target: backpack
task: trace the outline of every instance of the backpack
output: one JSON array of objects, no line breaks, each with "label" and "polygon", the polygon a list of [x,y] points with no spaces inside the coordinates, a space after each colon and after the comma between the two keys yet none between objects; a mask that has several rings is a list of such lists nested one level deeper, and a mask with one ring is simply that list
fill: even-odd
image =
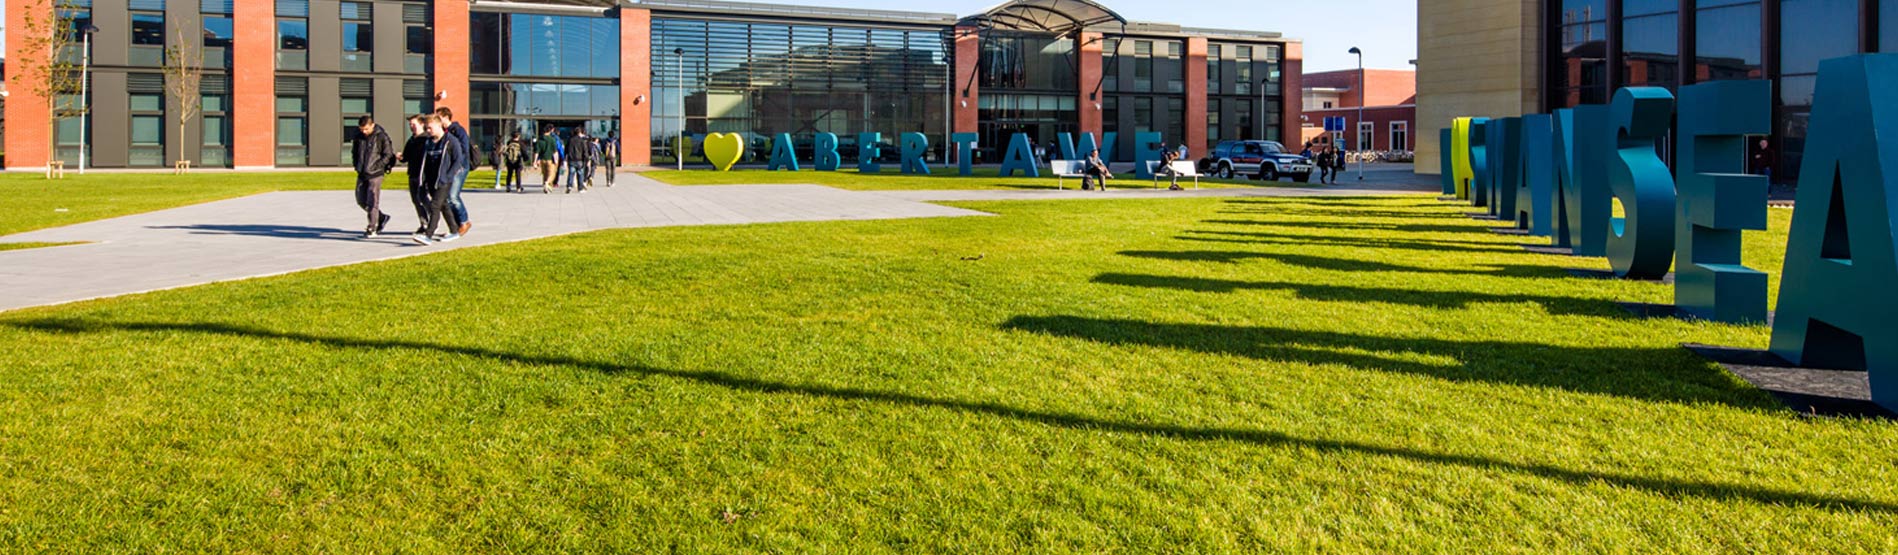
[{"label": "backpack", "polygon": [[507,165],[513,166],[522,164],[523,161],[521,145],[517,142],[511,141],[504,145],[502,152],[502,157]]}]

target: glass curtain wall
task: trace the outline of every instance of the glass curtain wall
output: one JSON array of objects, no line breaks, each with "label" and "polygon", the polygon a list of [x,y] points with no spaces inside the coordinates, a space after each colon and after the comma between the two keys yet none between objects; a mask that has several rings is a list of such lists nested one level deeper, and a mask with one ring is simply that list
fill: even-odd
[{"label": "glass curtain wall", "polygon": [[1607,18],[1605,3],[1609,0],[1556,0],[1560,7],[1559,28],[1556,35],[1559,39],[1558,66],[1549,72],[1555,107],[1570,107],[1582,104],[1600,104],[1608,101],[1606,63]]},{"label": "glass curtain wall", "polygon": [[[1282,47],[1274,44],[1208,43],[1209,79],[1218,76],[1220,84],[1208,87],[1208,147],[1220,140],[1280,140],[1283,96],[1281,67]],[[1254,119],[1254,113],[1261,110],[1262,103],[1265,117],[1263,121]],[[1168,137],[1169,142],[1183,141],[1183,137]]]},{"label": "glass curtain wall", "polygon": [[1776,131],[1780,139],[1781,158],[1775,175],[1785,175],[1788,181],[1798,174],[1807,132],[1807,128],[1820,60],[1858,53],[1858,0],[1781,0],[1780,17],[1779,101],[1781,105]]},{"label": "glass curtain wall", "polygon": [[478,165],[490,165],[495,143],[518,131],[524,139],[538,136],[541,128],[552,127],[564,138],[583,128],[590,136],[603,138],[618,131],[619,99],[619,20],[610,17],[486,12],[472,12],[471,16],[470,53],[471,75],[468,126]]},{"label": "glass curtain wall", "polygon": [[978,132],[980,136],[976,148],[976,161],[999,161],[1005,154],[1008,143],[1016,133],[1025,133],[1033,144],[1045,146],[1054,144],[1056,133],[1073,133],[1078,131],[1078,114],[1076,92],[1079,88],[1074,41],[1070,38],[1041,35],[991,33],[983,38],[977,72],[981,93],[978,99]]},{"label": "glass curtain wall", "polygon": [[856,163],[858,133],[882,132],[882,159],[894,162],[901,153],[895,145],[901,132],[922,132],[931,138],[930,159],[943,160],[949,64],[942,31],[655,18],[652,23],[652,161],[659,166],[676,161],[670,143],[682,134],[692,137],[694,146],[684,154],[688,163],[706,164],[700,142],[708,133],[735,133],[743,137],[747,153],[740,163],[757,163],[768,159],[774,135],[791,133],[800,160],[809,161],[816,132],[836,133],[841,157],[847,163]]},{"label": "glass curtain wall", "polygon": [[1679,0],[1622,0],[1622,86],[1664,87],[1672,91],[1678,89],[1679,51]]},{"label": "glass curtain wall", "polygon": [[1761,1],[1757,0],[1702,0],[1697,8],[1695,20],[1695,81],[1760,79],[1764,77],[1762,70],[1762,29]]}]

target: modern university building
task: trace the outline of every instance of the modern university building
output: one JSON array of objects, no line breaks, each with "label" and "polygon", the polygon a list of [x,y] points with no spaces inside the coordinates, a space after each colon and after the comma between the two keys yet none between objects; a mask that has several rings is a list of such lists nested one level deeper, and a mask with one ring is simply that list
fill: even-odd
[{"label": "modern university building", "polygon": [[1614,90],[1630,86],[1654,86],[1676,91],[1683,85],[1725,79],[1767,79],[1773,83],[1773,133],[1768,138],[1777,160],[1772,170],[1774,182],[1794,181],[1805,149],[1807,124],[1820,60],[1866,52],[1898,52],[1898,0],[1444,0],[1418,3],[1419,24],[1417,165],[1419,173],[1438,173],[1438,129],[1449,126],[1451,118],[1470,115],[1501,116],[1540,113],[1581,104],[1606,104]]},{"label": "modern university building", "polygon": [[[86,98],[89,114],[54,120],[46,102],[10,76],[5,108],[5,166],[10,169],[43,169],[51,158],[75,168],[84,148],[90,168],[168,167],[182,159],[204,168],[347,167],[354,120],[369,113],[401,141],[404,116],[445,105],[466,122],[479,147],[515,131],[529,137],[542,125],[621,135],[628,165],[674,163],[670,137],[738,132],[746,138],[752,163],[768,159],[770,137],[789,132],[806,159],[815,133],[830,132],[849,141],[862,132],[881,132],[886,142],[907,131],[929,135],[932,160],[945,160],[950,133],[978,132],[977,157],[994,161],[1015,132],[1047,145],[1060,133],[1117,133],[1117,158],[1131,159],[1135,131],[1156,131],[1203,154],[1218,139],[1298,138],[1301,44],[1278,33],[1187,28],[1163,23],[1129,22],[1100,4],[1084,0],[1011,0],[977,15],[958,15],[687,0],[433,0],[51,0],[77,29],[93,28]],[[175,43],[203,52],[202,113],[179,129],[179,114],[167,96],[164,48]],[[10,73],[30,67],[26,17],[37,1],[8,0],[6,51]],[[687,163],[704,162],[689,150]]]}]

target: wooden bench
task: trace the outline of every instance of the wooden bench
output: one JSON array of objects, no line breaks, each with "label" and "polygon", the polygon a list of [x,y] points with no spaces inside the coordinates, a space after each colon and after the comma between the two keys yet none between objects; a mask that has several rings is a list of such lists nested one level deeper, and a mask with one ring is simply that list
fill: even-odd
[{"label": "wooden bench", "polygon": [[49,179],[59,179],[65,177],[64,161],[54,160],[48,163],[46,177]]},{"label": "wooden bench", "polygon": [[1084,160],[1050,160],[1050,171],[1058,178],[1057,189],[1064,189],[1064,182],[1066,178],[1085,178],[1084,171],[1086,167]]},{"label": "wooden bench", "polygon": [[[1196,163],[1188,160],[1179,160],[1169,163],[1168,168],[1180,177],[1192,177],[1194,184],[1194,189],[1198,189],[1200,176]],[[1147,161],[1149,172],[1153,179],[1153,187],[1158,188],[1157,182],[1160,175],[1158,168],[1159,161]]]}]

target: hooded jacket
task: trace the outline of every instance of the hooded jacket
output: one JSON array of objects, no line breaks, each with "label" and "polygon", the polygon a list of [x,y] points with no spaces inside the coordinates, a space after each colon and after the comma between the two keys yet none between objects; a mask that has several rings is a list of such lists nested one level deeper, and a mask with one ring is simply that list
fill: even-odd
[{"label": "hooded jacket", "polygon": [[395,153],[392,141],[383,128],[378,124],[371,133],[358,135],[352,142],[354,169],[360,175],[370,178],[380,177],[386,174],[395,164]]}]

